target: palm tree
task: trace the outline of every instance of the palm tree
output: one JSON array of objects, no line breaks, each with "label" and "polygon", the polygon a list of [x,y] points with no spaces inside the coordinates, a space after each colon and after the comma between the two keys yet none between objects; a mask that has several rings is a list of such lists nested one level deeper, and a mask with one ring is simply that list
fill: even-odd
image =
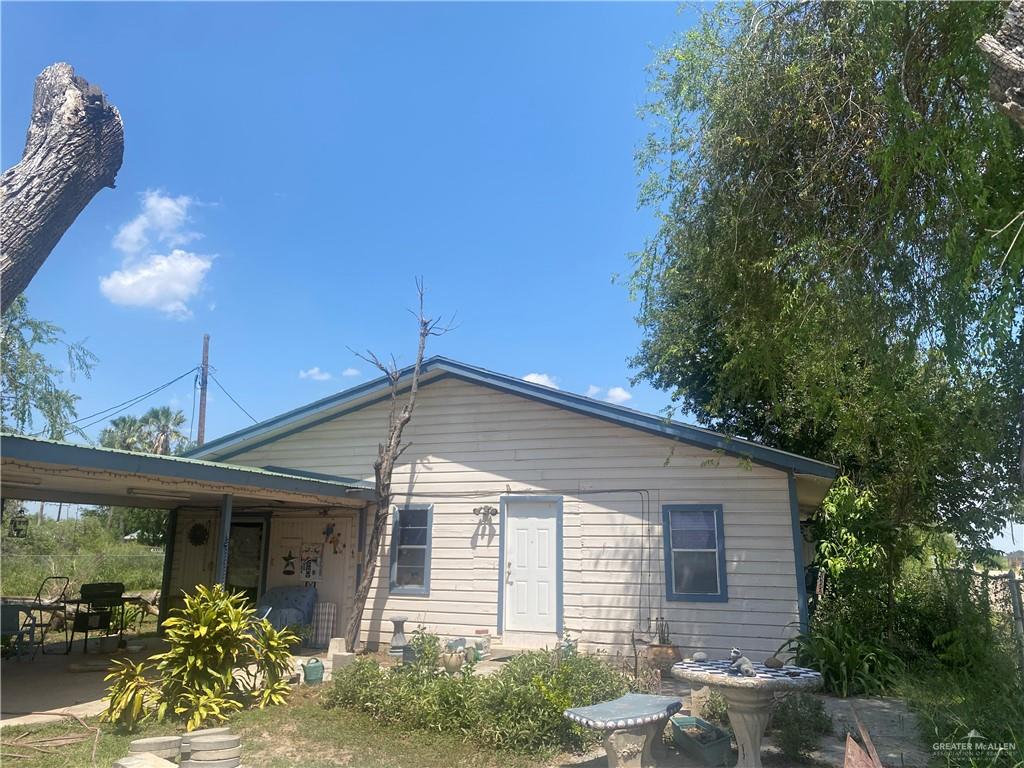
[{"label": "palm tree", "polygon": [[181,410],[172,410],[169,406],[153,407],[143,415],[141,419],[147,436],[147,447],[150,453],[168,455],[175,451],[181,445],[187,442],[188,438],[181,430],[186,421],[184,414]]},{"label": "palm tree", "polygon": [[148,448],[146,426],[139,417],[129,415],[112,419],[109,427],[103,429],[99,437],[100,446],[132,451],[143,451]]}]

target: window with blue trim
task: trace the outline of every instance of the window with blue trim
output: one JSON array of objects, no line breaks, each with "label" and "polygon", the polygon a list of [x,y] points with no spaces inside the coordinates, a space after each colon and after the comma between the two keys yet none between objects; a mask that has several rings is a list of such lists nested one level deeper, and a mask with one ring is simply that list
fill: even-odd
[{"label": "window with blue trim", "polygon": [[408,505],[396,509],[393,516],[390,558],[390,592],[397,594],[429,595],[432,513],[432,505]]},{"label": "window with blue trim", "polygon": [[666,590],[668,600],[727,601],[724,538],[722,510],[721,505],[668,505],[663,508]]}]

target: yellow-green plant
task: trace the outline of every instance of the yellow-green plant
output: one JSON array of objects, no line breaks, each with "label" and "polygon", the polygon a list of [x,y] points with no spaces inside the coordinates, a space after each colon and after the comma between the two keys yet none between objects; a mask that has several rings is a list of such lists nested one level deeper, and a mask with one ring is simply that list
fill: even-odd
[{"label": "yellow-green plant", "polygon": [[[113,681],[108,693],[110,704],[104,718],[130,730],[151,716],[161,720],[171,716],[183,719],[189,731],[211,722],[222,722],[231,713],[252,704],[262,707],[283,703],[290,690],[287,679],[292,667],[291,647],[299,638],[289,630],[276,630],[265,620],[254,620],[255,612],[243,594],[233,594],[218,585],[213,587],[198,586],[193,594],[186,594],[184,605],[163,623],[168,648],[138,665],[120,661],[106,678]],[[147,681],[146,672],[154,672],[159,681]]]},{"label": "yellow-green plant", "polygon": [[151,657],[161,678],[162,694],[157,716],[162,719],[170,712],[185,717],[191,730],[210,718],[205,713],[197,722],[194,717],[197,712],[212,713],[223,710],[222,705],[198,707],[201,702],[221,702],[237,696],[235,670],[249,660],[249,630],[255,611],[242,593],[231,594],[221,584],[210,587],[199,585],[192,595],[185,594],[184,606],[163,622],[169,650]]},{"label": "yellow-green plant", "polygon": [[254,623],[249,634],[248,646],[253,662],[248,668],[249,672],[250,690],[259,708],[283,703],[291,689],[286,679],[292,669],[292,656],[290,648],[299,641],[298,635],[288,628],[275,629],[266,618]]},{"label": "yellow-green plant", "polygon": [[207,723],[225,721],[230,713],[242,709],[242,704],[230,688],[220,685],[184,689],[178,695],[174,709],[175,713],[186,717],[186,730],[191,731]]},{"label": "yellow-green plant", "polygon": [[145,675],[152,670],[152,666],[145,662],[135,663],[126,659],[114,661],[112,670],[105,676],[104,681],[111,681],[107,696],[109,702],[107,710],[100,714],[100,720],[112,723],[120,729],[130,732],[134,731],[152,715],[154,703],[159,696],[159,687]]}]

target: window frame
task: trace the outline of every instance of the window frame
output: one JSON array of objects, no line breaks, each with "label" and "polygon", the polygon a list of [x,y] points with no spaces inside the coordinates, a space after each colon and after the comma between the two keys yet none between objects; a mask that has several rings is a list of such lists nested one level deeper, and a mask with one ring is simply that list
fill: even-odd
[{"label": "window frame", "polygon": [[[395,505],[392,513],[391,538],[389,554],[389,593],[397,595],[429,596],[430,590],[430,565],[432,550],[432,538],[433,504],[422,504],[415,504]],[[401,513],[406,510],[411,511],[425,511],[427,515],[426,532],[426,545],[404,545],[408,547],[423,548],[424,552],[424,577],[422,586],[402,585],[397,584],[398,551],[402,547],[399,543],[401,528]]]},{"label": "window frame", "polygon": [[[726,570],[724,526],[724,512],[722,504],[669,504],[663,506],[663,529],[666,599],[670,601],[703,602],[728,602],[728,590],[726,576]],[[716,543],[716,559],[718,578],[718,593],[680,593],[675,591],[673,551],[712,551],[710,550],[673,550],[671,536],[671,516],[673,512],[714,512]]]}]

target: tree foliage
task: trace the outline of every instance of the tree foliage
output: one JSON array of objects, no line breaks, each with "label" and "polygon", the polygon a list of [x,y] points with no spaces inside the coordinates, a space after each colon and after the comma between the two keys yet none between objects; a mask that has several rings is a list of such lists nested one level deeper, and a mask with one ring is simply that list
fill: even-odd
[{"label": "tree foliage", "polygon": [[104,447],[163,455],[180,454],[190,447],[189,437],[182,430],[186,422],[186,418],[183,412],[167,406],[159,406],[150,409],[140,417],[129,415],[117,417],[111,420],[110,425],[101,432],[99,442]]},{"label": "tree foliage", "polygon": [[639,320],[646,334],[635,361],[641,377],[667,390],[702,423],[836,463],[872,494],[877,540],[890,556],[891,574],[923,530],[951,530],[962,544],[980,549],[1009,516],[1021,516],[1021,448],[1024,414],[1024,237],[1014,242],[1016,215],[1024,209],[1024,133],[987,101],[987,73],[974,41],[1002,17],[999,3],[769,3],[721,7],[704,15],[695,29],[658,55],[652,70],[653,99],[644,112],[654,127],[638,158],[645,178],[641,200],[658,211],[662,226],[638,256],[632,283],[642,302]]},{"label": "tree foliage", "polygon": [[[167,406],[158,406],[150,409],[141,416],[126,415],[114,418],[100,434],[99,441],[103,447],[165,455],[182,453],[191,446],[188,436],[182,431],[186,418],[183,412]],[[107,527],[121,536],[135,534],[141,543],[156,546],[164,544],[166,525],[166,510],[129,507],[99,507],[89,513],[104,520]]]},{"label": "tree foliage", "polygon": [[[97,359],[81,342],[71,343],[65,340],[63,329],[50,322],[33,318],[29,315],[25,296],[18,296],[2,317],[0,365],[2,369],[2,392],[0,396],[0,421],[4,430],[22,433],[34,429],[39,419],[45,423],[45,435],[53,439],[62,439],[75,429],[77,395],[62,387],[65,373],[72,381],[77,374],[89,376]],[[49,360],[48,351],[59,347],[66,356],[66,368],[62,369]]]}]

